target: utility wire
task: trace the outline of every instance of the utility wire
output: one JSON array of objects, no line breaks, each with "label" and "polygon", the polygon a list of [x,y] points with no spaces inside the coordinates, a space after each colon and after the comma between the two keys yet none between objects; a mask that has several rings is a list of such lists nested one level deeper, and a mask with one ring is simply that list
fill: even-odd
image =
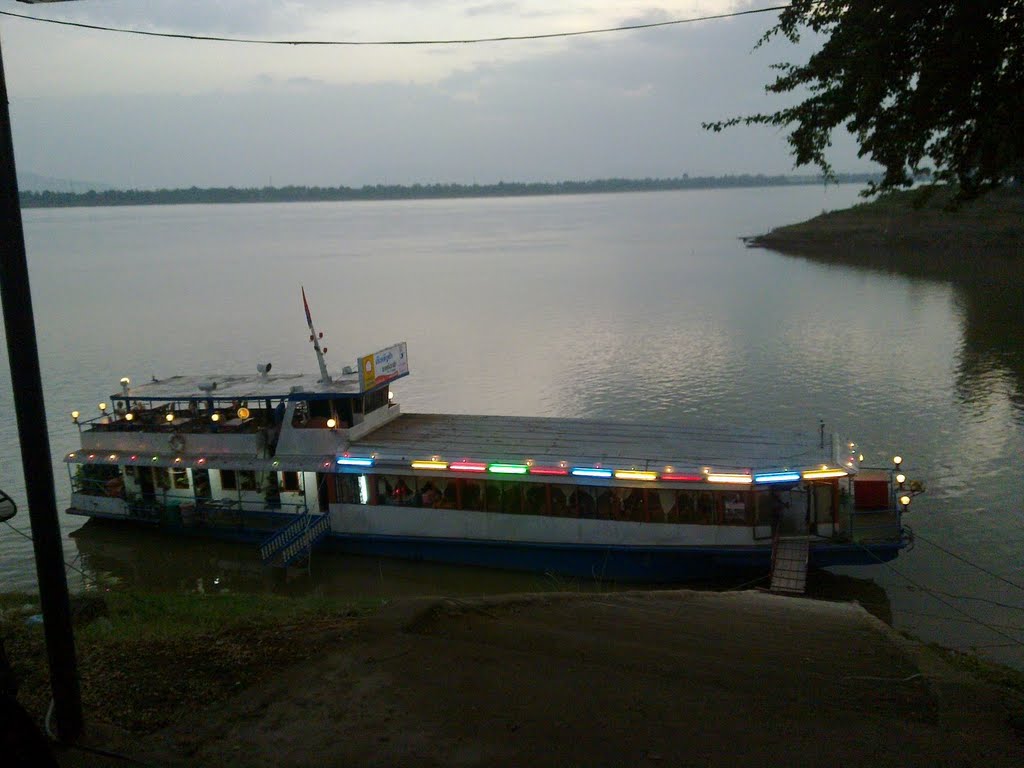
[{"label": "utility wire", "polygon": [[925,537],[919,533],[915,532],[915,538],[924,541],[944,553],[960,561],[972,566],[986,574],[1017,589],[1024,590],[1024,585],[1011,580],[1000,575],[970,560],[947,549],[935,542]]},{"label": "utility wire", "polygon": [[402,46],[455,45],[535,40],[583,36],[640,30],[774,12],[788,9],[790,5],[786,4],[742,11],[657,22],[576,31],[457,39],[375,40],[368,41],[348,40],[292,40],[247,38],[148,31],[91,24],[39,17],[6,11],[0,11],[0,15],[44,23],[93,30],[154,37],[214,42],[224,42],[246,44],[295,46]]},{"label": "utility wire", "polygon": [[[90,576],[80,569],[64,560],[65,566],[81,575],[85,580],[98,584],[98,581],[94,577]],[[30,541],[33,541],[32,536],[24,531],[16,527],[6,520],[4,524],[13,531]]]},{"label": "utility wire", "polygon": [[[1010,610],[1024,611],[1024,606],[1011,604],[977,596],[963,595],[937,589],[917,587],[925,591],[944,595],[951,598],[962,600],[967,600],[979,602]],[[896,585],[896,588],[905,589],[908,591],[914,591],[911,587]]]},{"label": "utility wire", "polygon": [[938,592],[925,587],[897,569],[888,562],[884,561],[864,545],[857,542],[860,547],[872,557],[918,589],[931,595],[934,599],[978,625],[983,627],[1009,641],[1011,645],[1024,647],[1024,640],[1020,640],[988,623],[977,618],[940,596]]}]

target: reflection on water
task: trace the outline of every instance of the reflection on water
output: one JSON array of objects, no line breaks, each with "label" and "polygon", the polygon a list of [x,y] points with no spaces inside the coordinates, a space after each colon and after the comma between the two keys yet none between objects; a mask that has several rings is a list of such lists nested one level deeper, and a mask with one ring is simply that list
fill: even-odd
[{"label": "reflection on water", "polygon": [[420,595],[456,595],[467,596],[521,592],[611,588],[610,586],[539,574],[531,574],[320,552],[316,552],[307,568],[274,569],[261,564],[257,546],[205,539],[189,539],[147,528],[92,520],[69,536],[77,553],[76,577],[80,584],[127,585],[155,591],[227,591],[285,594],[317,594],[356,598],[389,598]]},{"label": "reflection on water", "polygon": [[963,315],[962,341],[956,373],[957,394],[963,405],[983,407],[992,400],[992,395],[1007,397],[1012,407],[1011,417],[1018,423],[1024,424],[1024,283],[1017,280],[987,280],[983,281],[962,281],[956,285],[956,302]]},{"label": "reflection on water", "polygon": [[[586,591],[598,592],[650,588],[660,585],[619,584],[559,576],[318,552],[306,568],[277,569],[262,565],[255,546],[203,539],[187,539],[143,527],[134,528],[99,520],[92,520],[69,536],[77,553],[71,578],[81,587],[126,585],[156,591],[255,592],[288,595],[316,594],[355,599],[371,598],[382,599],[425,595],[474,596],[539,592]],[[808,594],[822,599],[856,600],[884,622],[892,622],[892,611],[884,588],[872,580],[819,571],[809,574]],[[764,573],[752,572],[712,581],[686,584],[687,588],[723,590],[754,587],[765,583]]]}]

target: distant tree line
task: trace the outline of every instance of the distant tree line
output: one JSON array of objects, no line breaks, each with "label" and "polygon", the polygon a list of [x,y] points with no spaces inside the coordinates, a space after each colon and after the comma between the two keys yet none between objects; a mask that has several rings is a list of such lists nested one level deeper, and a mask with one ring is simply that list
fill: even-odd
[{"label": "distant tree line", "polygon": [[[626,179],[616,178],[585,181],[537,182],[501,182],[494,184],[449,184],[371,185],[356,188],[343,186],[334,187],[296,186],[249,188],[224,187],[145,190],[111,190],[80,192],[42,191],[24,191],[20,193],[22,208],[47,207],[284,202],[352,201],[555,195],[746,187],[792,186],[824,183],[824,176],[752,175],[748,174],[693,178],[685,173],[682,177],[661,179]],[[829,183],[868,183],[879,178],[873,174],[837,174]]]}]

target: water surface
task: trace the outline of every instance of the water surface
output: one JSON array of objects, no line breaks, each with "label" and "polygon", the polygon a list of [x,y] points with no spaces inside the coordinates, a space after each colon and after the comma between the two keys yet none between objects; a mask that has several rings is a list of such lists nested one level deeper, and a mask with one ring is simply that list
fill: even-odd
[{"label": "water surface", "polygon": [[[269,359],[279,371],[315,371],[298,290],[304,284],[333,369],[394,341],[408,340],[412,374],[395,388],[406,410],[615,418],[815,429],[819,419],[864,447],[868,463],[884,464],[895,452],[905,456],[908,473],[929,485],[906,520],[920,534],[916,548],[889,566],[843,570],[858,597],[907,630],[954,647],[977,646],[993,657],[1024,666],[1024,541],[1024,350],[1024,305],[1019,287],[970,286],[811,262],[744,247],[739,238],[855,202],[857,188],[844,186],[469,200],[28,210],[24,216],[52,446],[58,457],[77,445],[70,410],[92,411],[125,374],[137,382],[178,373],[247,372]],[[328,556],[315,557],[312,577],[285,579],[261,569],[255,549],[92,527],[66,542],[66,559],[90,574],[166,589],[211,588],[330,591],[343,594],[476,593],[568,586],[542,577]],[[0,364],[0,485],[22,502],[24,496],[6,358]],[[0,526],[0,578],[4,588],[32,589],[35,580],[30,545],[13,531]],[[61,510],[68,502],[66,471],[57,463],[57,491]],[[984,567],[989,575],[935,548],[931,542]],[[82,526],[81,519],[62,516],[66,534]]]}]

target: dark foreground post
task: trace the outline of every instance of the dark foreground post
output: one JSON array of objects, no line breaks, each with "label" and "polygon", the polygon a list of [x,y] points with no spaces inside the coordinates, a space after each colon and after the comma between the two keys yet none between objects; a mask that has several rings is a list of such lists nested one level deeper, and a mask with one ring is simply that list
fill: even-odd
[{"label": "dark foreground post", "polygon": [[73,741],[81,731],[82,717],[76,658],[45,413],[16,175],[7,92],[0,51],[0,289],[28,505],[33,540],[58,736],[63,741]]}]

